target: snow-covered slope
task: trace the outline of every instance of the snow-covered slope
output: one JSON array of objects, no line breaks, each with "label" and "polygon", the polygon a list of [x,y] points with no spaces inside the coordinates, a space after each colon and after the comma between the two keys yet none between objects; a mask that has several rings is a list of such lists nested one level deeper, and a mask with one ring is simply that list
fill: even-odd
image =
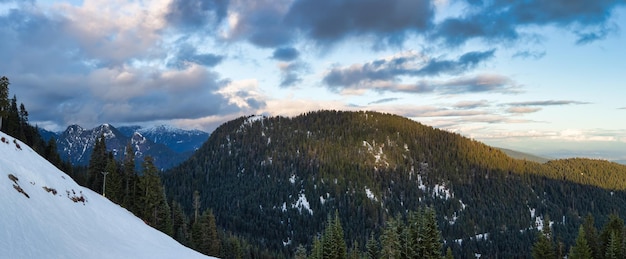
[{"label": "snow-covered slope", "polygon": [[5,134],[0,131],[0,257],[15,258],[206,258],[205,256],[180,244],[170,237],[152,228],[131,213],[100,195],[78,185],[68,176],[49,163],[26,145]]}]

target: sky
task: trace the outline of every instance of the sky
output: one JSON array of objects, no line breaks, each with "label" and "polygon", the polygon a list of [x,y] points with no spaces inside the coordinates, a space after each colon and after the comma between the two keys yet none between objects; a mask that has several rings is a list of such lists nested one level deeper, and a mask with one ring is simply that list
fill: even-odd
[{"label": "sky", "polygon": [[626,161],[626,30],[626,1],[550,0],[505,1],[499,0],[134,0],[0,0],[0,74],[10,78],[10,92],[29,110],[31,122],[49,130],[61,131],[73,123],[88,128],[105,123],[116,125],[149,125],[168,124],[182,128],[211,131],[224,122],[244,115],[291,116],[322,109],[377,111],[401,115],[427,125],[457,133],[492,145],[556,158],[576,156]]}]

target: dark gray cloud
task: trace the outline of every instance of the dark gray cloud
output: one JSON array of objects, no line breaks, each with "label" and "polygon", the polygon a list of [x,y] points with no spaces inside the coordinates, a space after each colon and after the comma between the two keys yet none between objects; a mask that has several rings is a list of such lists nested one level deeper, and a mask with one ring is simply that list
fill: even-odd
[{"label": "dark gray cloud", "polygon": [[377,40],[376,45],[401,45],[409,34],[424,32],[431,28],[434,15],[434,7],[431,0],[389,0],[385,1],[375,0],[301,0],[294,1],[288,0],[262,0],[253,2],[247,1],[234,1],[230,6],[230,10],[238,13],[238,20],[230,35],[231,39],[245,39],[259,47],[277,47],[293,42],[300,35],[324,47],[352,36],[375,36]]},{"label": "dark gray cloud", "polygon": [[543,101],[536,101],[518,102],[506,103],[506,105],[515,106],[519,106],[517,107],[524,106],[550,106],[571,105],[577,105],[590,104],[587,102],[576,101],[570,100],[547,100]]},{"label": "dark gray cloud", "polygon": [[370,35],[375,35],[379,39],[395,45],[403,42],[408,32],[420,32],[427,31],[431,26],[434,13],[434,6],[431,0],[389,0],[385,1],[373,0],[300,0],[293,3],[285,19],[287,23],[294,26],[308,37],[316,42],[331,43],[345,38],[349,36]]},{"label": "dark gray cloud", "polygon": [[524,26],[536,25],[540,26],[553,25],[575,31],[581,28],[594,31],[579,35],[578,43],[585,43],[605,37],[607,32],[603,29],[611,13],[617,6],[625,4],[625,1],[605,0],[592,1],[582,0],[563,0],[545,1],[541,0],[519,1],[496,0],[494,1],[467,1],[474,6],[467,13],[460,17],[448,18],[437,25],[432,35],[443,40],[450,45],[458,45],[472,38],[481,38],[489,40],[517,40],[520,36],[519,29]]},{"label": "dark gray cloud", "polygon": [[280,47],[282,48],[277,48],[273,53],[272,58],[277,60],[284,61],[290,61],[294,60],[298,58],[300,54],[298,50],[292,47]]},{"label": "dark gray cloud", "polygon": [[223,56],[209,53],[203,54],[199,54],[195,46],[188,44],[180,44],[178,53],[174,57],[174,59],[167,63],[169,67],[183,68],[186,67],[191,63],[202,65],[208,67],[213,67],[220,63],[224,58]]},{"label": "dark gray cloud", "polygon": [[173,0],[170,5],[166,17],[169,22],[174,25],[181,28],[198,29],[207,27],[212,28],[216,26],[226,17],[230,0]]},{"label": "dark gray cloud", "polygon": [[279,64],[279,68],[281,72],[281,80],[280,87],[284,88],[291,87],[295,86],[302,81],[300,74],[305,72],[309,69],[307,64],[303,62],[294,61],[289,63],[283,63]]},{"label": "dark gray cloud", "polygon": [[422,55],[410,52],[387,59],[381,59],[361,64],[357,64],[346,67],[337,67],[333,68],[324,76],[323,81],[329,88],[338,89],[348,87],[368,86],[376,82],[386,81],[387,82],[395,82],[399,76],[437,76],[443,74],[454,75],[465,72],[474,68],[479,64],[493,57],[495,50],[491,50],[482,52],[469,52],[462,55],[456,60],[449,60],[433,58],[430,59]]},{"label": "dark gray cloud", "polygon": [[384,98],[382,99],[381,99],[368,103],[368,105],[377,104],[386,103],[396,101],[401,99],[399,98]]},{"label": "dark gray cloud", "polygon": [[444,82],[438,85],[439,91],[446,94],[478,93],[485,92],[514,93],[516,92],[517,85],[509,78],[505,76],[493,74],[484,74],[482,75],[472,76],[457,78]]},{"label": "dark gray cloud", "polygon": [[493,58],[495,52],[495,48],[491,50],[482,52],[477,51],[465,53],[457,60],[439,60],[435,59],[431,60],[423,67],[416,71],[413,71],[414,75],[421,75],[430,76],[442,74],[457,74],[462,73],[468,70],[473,68],[480,63]]},{"label": "dark gray cloud", "polygon": [[228,37],[232,40],[246,40],[257,46],[261,47],[270,48],[287,45],[293,41],[297,35],[293,24],[284,23],[284,17],[291,0],[268,0],[246,1],[242,0],[240,1],[235,1],[231,4],[230,9],[237,14],[237,18],[236,23],[229,33]]}]

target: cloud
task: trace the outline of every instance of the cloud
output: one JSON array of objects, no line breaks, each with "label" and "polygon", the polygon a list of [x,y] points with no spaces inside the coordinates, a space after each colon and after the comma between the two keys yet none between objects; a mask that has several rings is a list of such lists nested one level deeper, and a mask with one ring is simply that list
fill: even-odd
[{"label": "cloud", "polygon": [[486,107],[490,106],[490,105],[489,101],[485,100],[481,100],[479,101],[464,101],[458,102],[451,107],[453,107],[461,109],[473,109],[477,108]]},{"label": "cloud", "polygon": [[272,58],[277,60],[284,61],[291,61],[297,59],[300,53],[295,48],[291,47],[280,47],[282,48],[277,48],[273,53]]},{"label": "cloud", "polygon": [[525,106],[519,107],[511,107],[507,109],[506,108],[506,112],[516,114],[520,114],[533,113],[541,110],[541,108],[537,107],[529,107]]},{"label": "cloud", "polygon": [[590,30],[582,31],[575,31],[575,33],[578,37],[576,44],[581,45],[588,44],[598,40],[602,40],[606,38],[610,33],[614,33],[618,31],[617,25],[613,26],[603,25],[596,28]]},{"label": "cloud", "polygon": [[228,16],[228,30],[225,37],[230,40],[246,40],[255,45],[261,47],[269,48],[287,45],[295,40],[296,31],[292,24],[284,23],[284,18],[292,1],[290,0],[260,0],[256,1],[238,0],[233,0],[230,6]]},{"label": "cloud", "polygon": [[401,115],[402,116],[412,118],[418,118],[441,117],[469,117],[485,115],[490,114],[486,111],[468,110],[459,110],[427,105],[421,106],[409,105],[407,106],[378,106],[377,109],[378,111]]},{"label": "cloud", "polygon": [[544,51],[538,51],[522,50],[524,51],[519,51],[513,54],[512,58],[524,58],[524,59],[528,58],[535,59],[539,59],[543,58],[546,54],[546,52]]},{"label": "cloud", "polygon": [[202,65],[208,67],[213,67],[220,63],[224,58],[224,56],[212,54],[211,53],[199,54],[194,46],[190,44],[181,44],[178,51],[172,60],[168,62],[168,67],[182,68],[188,66],[192,63]]},{"label": "cloud", "polygon": [[622,108],[617,108],[619,109],[626,110],[626,107],[620,107]]},{"label": "cloud", "polygon": [[381,99],[368,103],[368,105],[377,104],[386,103],[396,101],[400,99],[401,98],[384,98],[382,99]]},{"label": "cloud", "polygon": [[509,78],[505,76],[494,74],[480,74],[475,76],[468,76],[452,79],[438,84],[437,87],[442,93],[449,94],[476,93],[487,92],[510,93],[515,93],[518,86]]},{"label": "cloud", "polygon": [[383,91],[387,90],[405,92],[412,92],[417,93],[434,91],[432,83],[424,81],[412,85],[398,84],[399,77],[404,76],[413,77],[436,76],[443,74],[456,75],[472,69],[480,63],[485,61],[493,57],[495,50],[480,52],[469,52],[464,54],[455,60],[448,60],[444,59],[430,58],[415,52],[403,52],[390,57],[376,60],[362,64],[356,64],[346,67],[334,67],[327,71],[322,81],[330,88],[336,90],[366,88]]},{"label": "cloud", "polygon": [[[54,7],[55,15],[50,16],[62,21],[56,29],[57,33],[56,37],[67,37],[78,44],[76,50],[79,57],[99,66],[120,66],[131,60],[141,60],[149,58],[164,58],[166,54],[159,45],[162,41],[164,31],[168,25],[165,18],[169,2],[164,0],[140,2],[94,0],[82,2],[82,5],[76,6],[68,4],[60,4]],[[63,48],[64,52],[75,50],[71,48]]]},{"label": "cloud", "polygon": [[308,70],[308,65],[303,62],[293,61],[295,62],[281,62],[278,66],[281,72],[281,80],[280,87],[285,88],[294,86],[302,81],[300,74]]},{"label": "cloud", "polygon": [[178,28],[191,29],[213,28],[226,18],[226,17],[230,0],[173,0],[169,5],[165,16],[168,22]]},{"label": "cloud", "polygon": [[392,44],[399,44],[403,42],[408,32],[424,32],[431,28],[434,15],[434,6],[431,0],[415,0],[411,1],[399,0],[378,1],[374,0],[342,0],[332,1],[326,0],[322,1],[316,0],[301,0],[294,2],[285,18],[286,22],[294,26],[311,40],[324,44],[332,43],[353,36],[375,35],[377,39]]},{"label": "cloud", "polygon": [[570,105],[578,105],[588,104],[590,103],[586,102],[567,100],[546,100],[544,101],[536,101],[518,102],[506,103],[506,105],[515,106],[551,106]]},{"label": "cloud", "polygon": [[[497,0],[493,1],[467,1],[472,6],[461,16],[448,18],[436,25],[432,35],[436,38],[443,39],[448,45],[459,45],[470,39],[479,38],[490,40],[503,40],[508,41],[520,38],[520,29],[524,27],[553,25],[561,28],[579,30],[599,27],[603,28],[612,12],[617,6],[624,5],[623,1],[604,0],[594,1],[579,0],[565,1],[543,1],[539,0],[523,1],[514,1]],[[578,43],[585,43],[591,40],[604,37],[603,29],[599,29],[593,34],[579,35]]]}]

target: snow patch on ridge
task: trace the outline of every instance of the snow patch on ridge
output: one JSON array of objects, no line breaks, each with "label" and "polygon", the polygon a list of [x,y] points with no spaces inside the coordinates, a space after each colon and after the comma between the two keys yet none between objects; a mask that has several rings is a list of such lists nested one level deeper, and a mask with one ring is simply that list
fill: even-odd
[{"label": "snow patch on ridge", "polygon": [[298,209],[299,212],[302,213],[302,210],[308,211],[310,215],[313,215],[313,211],[311,210],[310,205],[304,193],[301,193],[299,196],[298,200],[293,204],[292,203],[292,208]]}]

